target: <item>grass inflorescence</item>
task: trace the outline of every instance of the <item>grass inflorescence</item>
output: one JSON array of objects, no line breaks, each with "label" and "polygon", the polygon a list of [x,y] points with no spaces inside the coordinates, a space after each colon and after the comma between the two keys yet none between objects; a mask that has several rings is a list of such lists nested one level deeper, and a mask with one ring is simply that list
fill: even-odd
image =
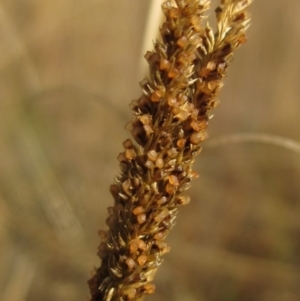
[{"label": "grass inflorescence", "polygon": [[163,2],[162,9],[166,19],[160,30],[161,40],[155,42],[153,51],[148,51],[145,56],[149,66],[150,76],[140,83],[143,92],[141,96],[131,104],[134,115],[128,126],[133,138],[123,142],[124,151],[118,156],[121,171],[110,188],[115,204],[108,208],[108,216],[106,223],[109,229],[99,232],[102,241],[98,249],[98,255],[102,261],[100,266],[89,281],[91,301],[127,301],[140,300],[144,295],[154,293],[155,287],[152,282],[156,271],[162,260],[161,256],[169,251],[169,247],[164,240],[174,223],[179,207],[190,202],[190,197],[182,193],[191,186],[191,182],[198,174],[192,169],[195,158],[201,151],[201,142],[208,138],[207,129],[212,110],[219,104],[218,95],[234,50],[246,41],[245,31],[249,25],[249,16],[246,10],[251,0],[222,0],[220,6],[215,10],[217,19],[217,28],[214,33],[207,21],[207,11],[210,5],[210,0],[178,0]]}]

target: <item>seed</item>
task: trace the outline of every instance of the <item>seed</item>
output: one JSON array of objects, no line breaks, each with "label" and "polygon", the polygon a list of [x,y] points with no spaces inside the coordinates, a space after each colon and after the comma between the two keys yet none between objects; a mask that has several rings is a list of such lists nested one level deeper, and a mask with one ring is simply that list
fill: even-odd
[{"label": "seed", "polygon": [[129,248],[131,254],[135,254],[137,251],[139,246],[138,241],[135,240],[131,242]]},{"label": "seed", "polygon": [[160,222],[168,216],[169,216],[169,210],[168,212],[167,208],[164,208],[159,214],[154,217],[155,222],[159,223]]},{"label": "seed", "polygon": [[148,157],[151,161],[155,161],[156,160],[158,155],[156,151],[154,150],[150,150],[147,154]]},{"label": "seed", "polygon": [[147,261],[148,257],[146,255],[143,255],[139,256],[137,260],[140,266],[146,265],[145,264]]},{"label": "seed", "polygon": [[191,116],[193,119],[197,119],[197,118],[199,114],[199,110],[198,109],[194,109],[191,114]]},{"label": "seed", "polygon": [[137,206],[139,207],[135,207],[133,210],[133,214],[135,215],[139,215],[139,214],[144,212],[144,208],[141,206]]},{"label": "seed", "polygon": [[217,87],[218,83],[218,81],[214,80],[216,81],[212,81],[208,82],[207,87],[208,85],[208,89],[212,91],[213,90]]},{"label": "seed", "polygon": [[190,20],[196,31],[200,31],[202,28],[200,20],[199,22],[200,18],[196,15],[194,14],[191,18],[191,20]]},{"label": "seed", "polygon": [[178,196],[176,199],[176,203],[179,205],[185,205],[190,203],[190,196],[186,195],[182,196]]},{"label": "seed", "polygon": [[181,104],[183,104],[187,102],[188,100],[188,99],[187,95],[183,94],[180,94],[178,98],[179,98],[180,105]]},{"label": "seed", "polygon": [[127,194],[131,194],[131,191],[133,187],[132,186],[130,179],[125,180],[122,184],[122,187],[125,193],[126,192]]},{"label": "seed", "polygon": [[155,291],[155,285],[150,283],[146,284],[144,286],[145,293],[149,294],[153,294]]},{"label": "seed", "polygon": [[182,149],[184,148],[186,141],[186,139],[184,138],[182,138],[178,140],[177,143],[176,143],[179,148]]},{"label": "seed", "polygon": [[145,162],[145,167],[147,167],[149,169],[153,169],[154,167],[154,165],[152,161],[148,160]]},{"label": "seed", "polygon": [[135,158],[136,157],[136,153],[134,149],[126,149],[125,152],[125,157],[129,160],[131,160]]},{"label": "seed", "polygon": [[137,215],[137,220],[139,224],[143,224],[146,220],[146,214],[142,213]]},{"label": "seed", "polygon": [[160,62],[160,70],[168,70],[170,68],[171,64],[168,60],[164,59],[161,59]]},{"label": "seed", "polygon": [[195,171],[191,171],[189,175],[191,178],[198,178],[199,176],[199,174]]},{"label": "seed", "polygon": [[125,261],[126,264],[131,271],[135,266],[135,262],[132,258],[128,257]]},{"label": "seed", "polygon": [[151,126],[147,124],[143,126],[144,129],[148,137],[149,136],[153,133],[153,130]]},{"label": "seed", "polygon": [[159,169],[163,168],[164,164],[164,163],[163,159],[159,158],[156,160],[156,165]]},{"label": "seed", "polygon": [[170,78],[175,78],[179,76],[180,75],[180,71],[174,67],[169,71],[168,76]]},{"label": "seed", "polygon": [[165,232],[159,232],[155,234],[154,237],[155,240],[163,240],[165,238],[166,234]]},{"label": "seed", "polygon": [[160,198],[157,202],[158,205],[161,205],[167,202],[168,198],[165,196],[164,196]]},{"label": "seed", "polygon": [[168,97],[167,101],[169,106],[172,107],[174,107],[178,105],[177,100],[175,97],[171,96],[169,97]]},{"label": "seed", "polygon": [[176,154],[177,155],[178,152],[176,148],[172,148],[167,151],[169,157],[173,158]]},{"label": "seed", "polygon": [[177,41],[177,45],[182,48],[184,48],[187,44],[188,41],[186,37],[184,36],[180,37]]},{"label": "seed", "polygon": [[162,94],[160,90],[155,90],[151,95],[151,101],[154,102],[159,102],[161,100]]},{"label": "seed", "polygon": [[132,142],[130,139],[126,139],[123,143],[123,147],[126,149],[131,148],[133,147],[133,143]]},{"label": "seed", "polygon": [[195,145],[200,143],[200,142],[205,140],[208,136],[207,132],[203,131],[199,132],[193,132],[193,133],[190,137],[190,142]]},{"label": "seed", "polygon": [[142,240],[138,240],[138,248],[141,250],[145,251],[147,248],[147,247],[146,243]]},{"label": "seed", "polygon": [[173,7],[170,11],[169,14],[170,17],[173,18],[178,18],[180,16],[180,12],[178,8]]},{"label": "seed", "polygon": [[151,116],[149,114],[145,114],[141,116],[140,115],[139,120],[144,124],[142,125],[147,125],[151,124]]},{"label": "seed", "polygon": [[132,288],[130,289],[126,292],[129,300],[132,299],[134,299],[136,295],[136,291],[137,292],[135,288]]},{"label": "seed", "polygon": [[212,108],[215,108],[219,106],[220,102],[221,101],[217,98],[215,98],[212,103]]},{"label": "seed", "polygon": [[184,64],[188,63],[188,55],[187,57],[186,53],[181,53],[183,54],[180,54],[177,60],[178,63],[180,64]]},{"label": "seed", "polygon": [[134,176],[133,183],[133,184],[135,188],[139,188],[141,184],[141,182],[139,178],[135,177]]},{"label": "seed", "polygon": [[174,116],[177,118],[181,121],[183,121],[187,119],[188,117],[188,112],[186,110],[182,110],[182,109]]},{"label": "seed", "polygon": [[176,187],[173,185],[169,183],[167,183],[166,188],[166,192],[170,195],[174,194],[176,191]]},{"label": "seed", "polygon": [[155,243],[160,250],[161,254],[164,254],[170,251],[170,247],[168,246],[166,242],[160,241],[156,241],[156,243]]},{"label": "seed", "polygon": [[174,175],[170,175],[168,179],[170,184],[175,185],[173,186],[178,186],[179,184],[178,178]]},{"label": "seed", "polygon": [[126,163],[127,159],[125,153],[126,152],[121,152],[118,156],[117,158],[119,162],[124,162],[125,161]]},{"label": "seed", "polygon": [[199,121],[193,120],[190,124],[193,129],[198,132],[201,130],[206,129],[207,127],[207,121],[205,120]]},{"label": "seed", "polygon": [[173,7],[173,5],[171,1],[167,1],[162,4],[162,9],[167,10],[171,10]]}]

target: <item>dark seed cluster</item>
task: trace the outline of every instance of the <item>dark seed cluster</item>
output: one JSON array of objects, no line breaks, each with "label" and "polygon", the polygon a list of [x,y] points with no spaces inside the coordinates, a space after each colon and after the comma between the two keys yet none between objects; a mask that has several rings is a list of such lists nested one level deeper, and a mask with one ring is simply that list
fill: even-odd
[{"label": "dark seed cluster", "polygon": [[182,194],[191,184],[192,179],[198,176],[192,169],[194,159],[201,150],[200,144],[207,138],[207,127],[212,111],[219,103],[217,96],[221,87],[233,50],[245,41],[245,31],[249,24],[249,18],[245,10],[251,1],[243,0],[222,0],[220,5],[216,10],[218,30],[214,33],[206,23],[205,13],[210,5],[210,0],[176,0],[163,2],[162,7],[166,20],[160,30],[162,39],[154,44],[154,50],[146,53],[145,57],[149,64],[150,77],[140,83],[143,94],[131,104],[134,116],[129,125],[133,140],[127,139],[123,144],[124,151],[119,154],[120,172],[110,190],[114,200],[114,206],[108,208],[108,217],[106,221],[109,230],[99,232],[102,241],[98,249],[98,255],[102,261],[101,265],[95,272],[89,283],[91,294],[91,301],[127,301],[140,300],[144,295],[153,293],[156,287],[152,283],[155,272],[162,261],[161,256],[170,250],[164,239],[174,224],[178,207],[190,203],[190,197]]}]

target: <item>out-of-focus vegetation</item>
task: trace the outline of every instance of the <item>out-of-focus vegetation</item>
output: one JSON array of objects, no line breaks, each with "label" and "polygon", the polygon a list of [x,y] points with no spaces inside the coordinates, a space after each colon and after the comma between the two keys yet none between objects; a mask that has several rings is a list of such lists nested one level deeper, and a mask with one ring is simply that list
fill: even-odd
[{"label": "out-of-focus vegetation", "polygon": [[[99,242],[97,230],[105,227],[106,208],[113,202],[107,189],[118,170],[117,158],[123,140],[130,134],[123,129],[131,114],[128,105],[132,99],[139,96],[138,73],[149,2],[137,0],[89,0],[83,1],[1,0],[0,5],[0,288],[0,301],[33,301],[88,300],[87,280],[94,265],[99,265],[96,253]],[[180,211],[177,225],[170,236],[171,253],[167,255],[156,279],[157,292],[147,300],[202,301],[300,301],[300,154],[282,147],[253,142],[216,145],[208,144],[218,137],[236,133],[266,133],[285,137],[300,141],[300,58],[300,20],[297,14],[298,0],[257,1],[252,4],[252,23],[248,36],[250,41],[236,53],[221,97],[221,104],[210,124],[210,138],[204,145],[195,167],[200,174],[191,189],[192,203]]]}]

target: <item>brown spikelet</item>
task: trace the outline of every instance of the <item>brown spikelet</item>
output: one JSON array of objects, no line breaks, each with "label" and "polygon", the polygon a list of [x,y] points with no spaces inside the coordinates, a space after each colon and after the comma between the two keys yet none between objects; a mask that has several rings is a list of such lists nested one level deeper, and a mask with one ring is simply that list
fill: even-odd
[{"label": "brown spikelet", "polygon": [[164,240],[174,223],[178,207],[190,203],[190,197],[181,194],[191,185],[191,180],[197,176],[192,167],[195,157],[201,150],[200,143],[207,138],[207,127],[211,112],[219,103],[218,97],[233,51],[245,41],[245,31],[249,24],[249,17],[245,10],[251,1],[243,0],[222,0],[220,5],[216,10],[218,30],[214,33],[208,24],[203,24],[206,18],[205,14],[210,4],[210,0],[175,0],[176,4],[166,0],[162,5],[166,20],[161,29],[161,41],[155,42],[153,51],[148,51],[145,56],[150,68],[150,78],[144,80],[140,83],[143,93],[132,105],[134,116],[130,123],[130,128],[134,142],[128,138],[123,144],[124,150],[118,157],[121,171],[110,188],[114,201],[114,206],[108,208],[107,232],[100,231],[102,241],[99,247],[98,254],[102,261],[89,283],[92,301],[127,301],[140,300],[144,295],[153,293],[156,287],[152,283],[155,272],[162,261],[161,256],[170,250]]}]

